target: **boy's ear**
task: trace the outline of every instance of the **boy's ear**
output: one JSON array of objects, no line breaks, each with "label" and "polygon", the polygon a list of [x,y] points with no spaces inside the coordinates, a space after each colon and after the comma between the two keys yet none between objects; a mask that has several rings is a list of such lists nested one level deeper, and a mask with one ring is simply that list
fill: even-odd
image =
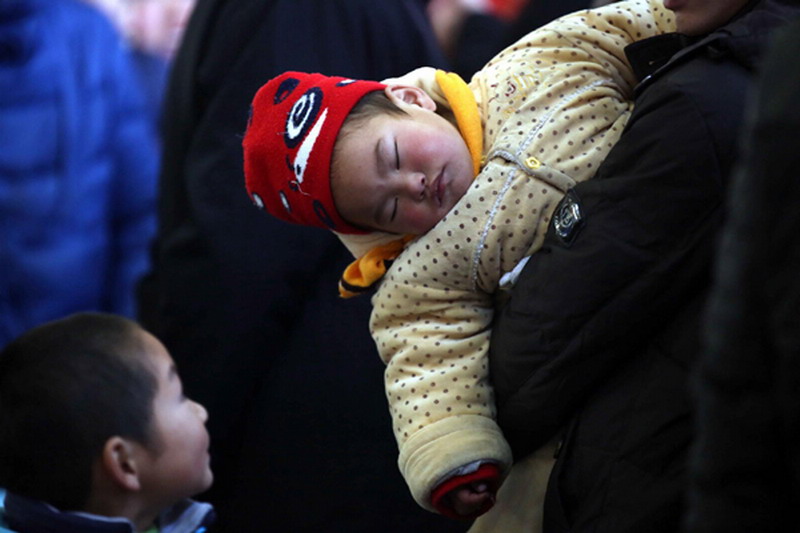
[{"label": "boy's ear", "polygon": [[388,98],[396,104],[401,103],[417,106],[430,111],[436,111],[436,104],[430,96],[425,91],[418,87],[406,85],[390,85],[385,88],[384,91]]},{"label": "boy's ear", "polygon": [[140,473],[140,466],[137,461],[136,444],[131,441],[118,436],[113,436],[107,441],[103,449],[101,460],[101,466],[110,480],[122,488],[132,492],[138,491],[141,487]]}]

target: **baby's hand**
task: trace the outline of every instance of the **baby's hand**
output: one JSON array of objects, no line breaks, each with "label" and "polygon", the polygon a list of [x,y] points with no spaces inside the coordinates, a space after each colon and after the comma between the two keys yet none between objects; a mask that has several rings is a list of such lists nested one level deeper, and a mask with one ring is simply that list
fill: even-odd
[{"label": "baby's hand", "polygon": [[470,471],[466,474],[458,474],[449,478],[434,489],[431,495],[431,503],[436,510],[445,516],[456,519],[473,519],[489,510],[495,503],[495,495],[500,485],[501,473],[498,466],[492,463],[484,463],[479,465],[475,463],[464,467]]},{"label": "baby's hand", "polygon": [[461,486],[453,490],[445,496],[445,502],[457,515],[465,517],[473,516],[477,514],[481,514],[494,505],[495,499],[495,493],[491,491],[488,484],[484,482],[479,481]]}]

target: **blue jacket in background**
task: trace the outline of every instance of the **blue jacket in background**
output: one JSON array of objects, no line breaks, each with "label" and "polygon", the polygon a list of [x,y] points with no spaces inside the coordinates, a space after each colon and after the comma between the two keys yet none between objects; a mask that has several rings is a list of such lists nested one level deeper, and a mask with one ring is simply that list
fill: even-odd
[{"label": "blue jacket in background", "polygon": [[75,0],[3,0],[0,4],[0,347],[33,325],[80,310],[101,310],[134,316],[133,285],[148,266],[147,248],[155,230],[155,197],[158,160],[157,137],[153,121],[143,111],[143,98],[126,47],[109,22],[96,10]]}]

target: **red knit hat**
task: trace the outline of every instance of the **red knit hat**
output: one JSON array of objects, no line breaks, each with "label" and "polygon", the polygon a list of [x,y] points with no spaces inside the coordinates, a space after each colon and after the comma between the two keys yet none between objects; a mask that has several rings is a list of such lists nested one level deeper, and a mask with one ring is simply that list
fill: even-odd
[{"label": "red knit hat", "polygon": [[286,72],[263,85],[253,99],[248,127],[243,140],[246,188],[253,202],[260,208],[285,221],[334,230],[341,233],[365,233],[365,231],[349,224],[339,214],[334,204],[330,184],[330,169],[335,141],[346,118],[357,102],[367,93],[386,88],[381,83],[297,72]]}]

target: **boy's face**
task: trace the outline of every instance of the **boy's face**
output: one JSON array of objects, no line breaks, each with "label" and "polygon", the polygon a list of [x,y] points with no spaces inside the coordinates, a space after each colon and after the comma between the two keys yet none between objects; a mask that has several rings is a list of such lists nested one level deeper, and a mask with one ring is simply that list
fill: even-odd
[{"label": "boy's face", "polygon": [[162,344],[149,333],[144,332],[146,348],[158,385],[153,407],[154,450],[149,450],[143,489],[152,492],[153,500],[167,506],[208,489],[213,481],[208,450],[209,438],[205,425],[208,416],[204,407],[184,396],[181,382],[172,359]]},{"label": "boy's face", "polygon": [[748,0],[664,0],[664,6],[675,13],[677,30],[682,33],[695,36],[707,34],[725,24],[732,18],[744,7]]},{"label": "boy's face", "polygon": [[473,180],[472,160],[466,144],[456,128],[445,119],[434,112],[435,106],[423,93],[401,94],[389,87],[386,94],[411,116],[403,117],[381,114],[369,119],[337,142],[337,157],[336,174],[331,181],[334,200],[341,216],[352,224],[366,228],[400,234],[423,234],[435,226],[452,208],[465,193]]}]

